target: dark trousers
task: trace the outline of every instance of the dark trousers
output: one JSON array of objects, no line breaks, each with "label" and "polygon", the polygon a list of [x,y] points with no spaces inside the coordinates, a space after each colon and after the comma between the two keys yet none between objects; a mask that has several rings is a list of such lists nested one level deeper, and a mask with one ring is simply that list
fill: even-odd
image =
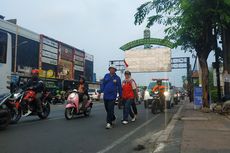
[{"label": "dark trousers", "polygon": [[128,100],[123,100],[123,106],[124,104],[123,113],[123,119],[124,121],[128,121],[128,116],[130,115],[132,119],[134,116],[133,112],[131,108],[131,104],[135,102],[134,101],[133,99],[126,99]]},{"label": "dark trousers", "polygon": [[105,109],[107,113],[107,119],[106,117],[107,123],[108,123],[112,124],[112,120],[113,122],[116,118],[114,114],[114,112],[115,100],[104,100],[104,103]]},{"label": "dark trousers", "polygon": [[35,99],[37,104],[37,110],[38,112],[42,112],[42,105],[41,101],[42,93],[38,92],[36,95]]},{"label": "dark trousers", "polygon": [[131,104],[133,111],[133,112],[136,116],[138,114],[136,104],[134,99]]}]

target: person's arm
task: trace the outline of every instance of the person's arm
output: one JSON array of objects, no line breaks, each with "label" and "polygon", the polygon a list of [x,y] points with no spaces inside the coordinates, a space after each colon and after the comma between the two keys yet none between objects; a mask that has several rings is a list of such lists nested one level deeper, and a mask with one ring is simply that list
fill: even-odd
[{"label": "person's arm", "polygon": [[100,93],[104,93],[105,81],[104,81],[106,77],[106,74],[100,84]]},{"label": "person's arm", "polygon": [[37,81],[39,82],[34,86],[33,85],[33,89],[37,90],[38,89],[43,89],[44,87],[43,81],[39,80],[41,81]]},{"label": "person's arm", "polygon": [[154,87],[152,90],[153,93],[157,90],[158,86],[157,85],[155,86]]},{"label": "person's arm", "polygon": [[118,85],[117,83],[118,90],[120,99],[122,96],[122,91],[121,80],[119,76],[117,80],[118,82],[117,81]]},{"label": "person's arm", "polygon": [[132,80],[132,83],[131,83],[134,94],[136,100],[138,100],[137,86],[134,80]]}]

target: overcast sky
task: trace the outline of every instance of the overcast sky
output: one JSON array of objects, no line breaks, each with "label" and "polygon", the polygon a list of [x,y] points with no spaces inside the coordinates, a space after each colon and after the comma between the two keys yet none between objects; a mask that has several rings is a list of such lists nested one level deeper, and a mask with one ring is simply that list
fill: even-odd
[{"label": "overcast sky", "polygon": [[[16,18],[19,25],[40,34],[44,34],[55,39],[84,50],[88,53],[94,55],[95,65],[94,69],[97,74],[97,78],[103,77],[107,70],[109,60],[124,59],[124,53],[118,48],[130,41],[144,37],[143,36],[143,30],[145,29],[145,25],[137,26],[134,25],[134,15],[138,6],[147,0],[64,0],[18,0],[20,1],[12,0],[1,0],[0,14],[6,17],[5,19],[11,19]],[[186,70],[173,70],[173,72],[160,74],[170,78],[172,83],[178,86],[181,86],[181,76],[186,74]],[[133,77],[137,80],[138,84],[147,84],[152,76],[158,76],[157,72],[150,74],[134,74]],[[157,25],[151,27],[152,37],[163,38],[164,34],[163,32],[164,27]],[[172,52],[173,57],[177,56],[186,56],[190,55],[189,53],[183,54],[185,53],[178,49]]]}]

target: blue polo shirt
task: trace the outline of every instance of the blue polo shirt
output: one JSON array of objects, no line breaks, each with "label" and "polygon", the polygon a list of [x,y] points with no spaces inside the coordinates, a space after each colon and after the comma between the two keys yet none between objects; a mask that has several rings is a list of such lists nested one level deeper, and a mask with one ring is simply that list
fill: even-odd
[{"label": "blue polo shirt", "polygon": [[120,77],[116,75],[117,74],[112,75],[109,73],[105,75],[101,85],[101,92],[104,93],[104,100],[116,100],[117,96],[117,93],[119,93],[120,98],[122,94],[121,81]]}]

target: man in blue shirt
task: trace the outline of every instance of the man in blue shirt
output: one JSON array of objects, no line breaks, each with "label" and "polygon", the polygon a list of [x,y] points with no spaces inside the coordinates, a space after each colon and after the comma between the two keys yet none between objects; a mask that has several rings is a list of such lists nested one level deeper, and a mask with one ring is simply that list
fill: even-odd
[{"label": "man in blue shirt", "polygon": [[114,109],[115,103],[117,96],[118,92],[120,98],[122,94],[121,81],[120,77],[116,75],[116,72],[117,70],[115,66],[111,65],[108,70],[111,72],[105,75],[103,80],[102,81],[101,88],[101,92],[104,93],[104,98],[103,96],[105,108],[107,113],[107,120],[106,129],[108,129],[112,128],[112,124],[116,119],[115,115],[114,114]]}]

